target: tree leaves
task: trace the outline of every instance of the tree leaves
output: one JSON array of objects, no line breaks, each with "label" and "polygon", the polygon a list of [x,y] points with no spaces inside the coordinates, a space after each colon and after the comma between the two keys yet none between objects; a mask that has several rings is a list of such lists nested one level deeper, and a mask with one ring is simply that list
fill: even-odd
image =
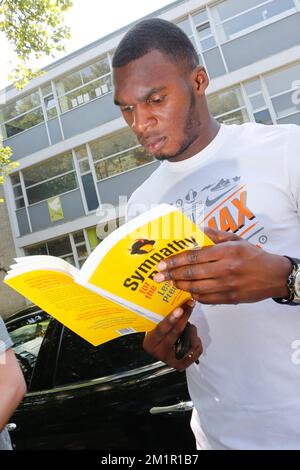
[{"label": "tree leaves", "polygon": [[[4,33],[18,58],[18,63],[12,70],[8,78],[13,81],[15,86],[19,89],[23,89],[27,85],[29,81],[43,73],[42,71],[28,67],[27,63],[30,59],[34,58],[38,59],[44,56],[53,56],[55,52],[64,50],[63,41],[70,38],[70,28],[64,24],[64,14],[72,5],[72,0],[0,0],[0,32]],[[2,147],[0,142],[0,184],[3,184],[5,176],[19,165],[17,162],[9,162],[13,151],[8,147]],[[4,202],[1,198],[0,202]]]},{"label": "tree leaves", "polygon": [[[5,176],[7,176],[10,171],[18,167],[20,163],[16,162],[10,162],[10,159],[12,155],[12,151],[10,147],[0,147],[0,184],[3,184]],[[0,203],[3,202],[3,198],[0,198]]]},{"label": "tree leaves", "polygon": [[36,69],[29,68],[26,64],[28,60],[34,58],[38,59],[44,56],[53,56],[54,52],[64,50],[63,41],[70,38],[70,28],[64,24],[64,14],[72,5],[72,0],[0,0],[0,32],[4,33],[18,58],[18,63],[8,78],[13,80],[16,87],[20,89],[24,88],[29,81],[42,73]]}]

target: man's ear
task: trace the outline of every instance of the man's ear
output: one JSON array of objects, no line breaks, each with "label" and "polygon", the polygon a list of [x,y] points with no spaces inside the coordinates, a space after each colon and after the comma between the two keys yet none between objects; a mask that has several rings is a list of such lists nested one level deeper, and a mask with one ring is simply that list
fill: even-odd
[{"label": "man's ear", "polygon": [[209,82],[209,79],[205,69],[204,66],[200,65],[194,69],[192,73],[192,79],[193,85],[195,88],[197,94],[200,95],[204,95],[205,91],[208,86]]}]

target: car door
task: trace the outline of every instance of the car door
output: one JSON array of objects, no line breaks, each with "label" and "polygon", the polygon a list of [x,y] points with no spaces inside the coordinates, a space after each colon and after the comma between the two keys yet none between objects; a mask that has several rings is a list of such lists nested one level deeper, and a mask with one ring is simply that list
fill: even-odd
[{"label": "car door", "polygon": [[143,334],[134,334],[121,337],[97,347],[92,346],[73,332],[54,322],[57,326],[47,331],[30,383],[30,390],[16,414],[17,426],[22,428],[15,434],[17,448],[48,449],[162,449],[174,448],[179,444],[181,449],[195,447],[189,424],[191,406],[185,382],[185,374],[179,373],[161,363],[156,362],[142,348]]}]

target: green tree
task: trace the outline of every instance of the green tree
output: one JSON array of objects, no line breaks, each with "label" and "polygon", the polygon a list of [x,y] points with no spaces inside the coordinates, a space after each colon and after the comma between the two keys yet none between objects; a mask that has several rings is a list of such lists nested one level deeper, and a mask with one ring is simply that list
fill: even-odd
[{"label": "green tree", "polygon": [[27,66],[28,61],[33,58],[39,58],[52,55],[56,52],[64,50],[64,40],[70,38],[70,28],[64,24],[64,14],[72,5],[72,0],[0,0],[0,31],[5,35],[12,47],[14,52],[18,58],[18,64],[12,71],[10,77],[14,82],[17,88],[22,88],[33,78],[42,73]]},{"label": "green tree", "polygon": [[[10,162],[10,159],[12,155],[12,151],[11,151],[10,147],[3,147],[1,148],[0,149],[0,184],[4,184],[4,179],[11,170],[16,168],[19,164],[18,162]],[[0,203],[4,201],[0,198]]]},{"label": "green tree", "polygon": [[[64,40],[70,39],[70,28],[64,24],[64,14],[72,5],[72,0],[0,0],[0,33],[5,35],[18,59],[16,66],[12,68],[11,74],[8,78],[13,81],[15,86],[19,89],[23,89],[28,83],[28,82],[42,73],[40,70],[31,68],[27,65],[29,60],[33,58],[39,59],[44,56],[54,56],[55,52],[64,50]],[[16,162],[9,162],[12,155],[10,147],[2,147],[2,143],[0,139],[0,185],[3,184],[6,175],[19,164]],[[0,198],[0,203],[4,200]]]}]

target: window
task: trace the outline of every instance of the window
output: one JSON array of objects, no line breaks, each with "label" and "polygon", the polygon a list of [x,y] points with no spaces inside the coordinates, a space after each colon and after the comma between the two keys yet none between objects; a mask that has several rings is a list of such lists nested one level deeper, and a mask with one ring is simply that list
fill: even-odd
[{"label": "window", "polygon": [[99,204],[97,194],[93,177],[91,170],[87,150],[87,145],[83,145],[75,149],[75,155],[78,162],[82,183],[83,188],[87,205],[89,211],[95,210]]},{"label": "window", "polygon": [[274,96],[289,90],[293,89],[293,82],[300,79],[300,63],[297,63],[285,68],[276,71],[264,76],[265,82],[267,86],[270,96]]},{"label": "window", "polygon": [[25,250],[25,254],[26,256],[37,255],[49,255],[49,252],[47,248],[47,244],[45,243],[39,243],[41,244],[34,245],[30,247],[26,247]]},{"label": "window", "polygon": [[48,250],[50,255],[54,256],[61,257],[72,254],[71,242],[70,241],[69,236],[65,236],[63,237],[57,238],[47,242]]},{"label": "window", "polygon": [[201,45],[201,51],[203,52],[207,50],[216,46],[215,40],[211,30],[210,23],[208,19],[206,11],[205,10],[203,11],[192,15],[193,20],[195,24],[198,35],[198,39]]},{"label": "window", "polygon": [[31,167],[23,171],[23,176],[27,194],[29,204],[31,204],[59,195],[77,188],[78,186],[75,170],[73,166],[72,152],[67,152],[56,156]]},{"label": "window", "polygon": [[300,104],[298,99],[296,103],[292,97],[294,91],[290,91],[278,96],[272,98],[272,103],[276,113],[277,118],[282,118],[298,112],[300,111]]},{"label": "window", "polygon": [[248,96],[255,122],[263,124],[273,124],[273,121],[270,112],[266,103],[262,88],[261,81],[259,78],[256,78],[244,84],[245,91]]},{"label": "window", "polygon": [[57,116],[57,110],[55,101],[52,89],[51,83],[47,85],[46,85],[42,88],[42,92],[43,96],[45,109],[47,114],[47,118],[50,119]]},{"label": "window", "polygon": [[74,255],[73,254],[69,235],[50,240],[49,241],[34,245],[25,248],[25,256],[36,255],[49,255],[59,257],[63,259],[73,265],[75,265]]},{"label": "window", "polygon": [[37,91],[33,93],[8,104],[0,108],[0,122],[2,135],[4,139],[11,137],[44,121],[39,94]]},{"label": "window", "polygon": [[100,242],[100,240],[97,235],[97,228],[95,227],[91,227],[87,229],[86,230],[87,234],[91,250],[93,250]]},{"label": "window", "polygon": [[211,32],[210,28],[211,27],[206,24],[207,25],[203,25],[197,29],[199,36],[203,52],[216,46],[214,38],[210,33]]},{"label": "window", "polygon": [[153,161],[153,157],[146,154],[145,150],[141,147],[137,147],[130,150],[100,161],[95,164],[95,168],[98,181],[99,180],[115,175],[119,174],[137,167],[150,162]]},{"label": "window", "polygon": [[87,246],[85,241],[84,232],[85,231],[81,230],[70,234],[72,235],[74,244],[78,261],[79,267],[81,267],[89,255]]},{"label": "window", "polygon": [[45,312],[39,311],[27,317],[28,318],[10,325],[8,324],[8,330],[13,343],[13,348],[14,352],[22,370],[27,386],[29,386],[32,375],[43,340],[50,321],[49,317]]},{"label": "window", "polygon": [[50,119],[57,116],[57,111],[54,98],[52,94],[44,98],[45,107],[48,119]]},{"label": "window", "polygon": [[221,123],[230,124],[239,124],[250,120],[246,108],[241,92],[240,87],[234,87],[234,88],[213,94],[208,96],[208,102],[209,108],[214,117]]},{"label": "window", "polygon": [[268,109],[263,109],[265,110],[255,112],[254,115],[255,121],[262,124],[269,125],[273,124],[273,122],[271,116],[271,115]]},{"label": "window", "polygon": [[125,129],[113,134],[109,135],[92,142],[89,145],[95,164],[95,168],[98,181],[99,180],[130,170],[139,166],[150,162],[154,160],[152,156],[148,155],[142,147],[138,144],[134,134],[129,130]]},{"label": "window", "polygon": [[58,177],[54,179],[35,186],[30,188],[26,189],[29,204],[33,204],[57,195],[59,195],[72,190],[78,187],[77,180],[75,173],[70,173],[63,176]]},{"label": "window", "polygon": [[194,26],[197,33],[198,39],[198,43],[200,46],[200,50],[203,52],[211,48],[216,46],[215,40],[211,30],[210,23],[207,14],[206,10],[202,10],[197,12],[190,16],[191,20],[187,17],[177,22],[177,26],[179,26],[187,35],[194,45],[195,49],[198,50],[197,42],[195,39],[191,26],[191,21]]},{"label": "window", "polygon": [[279,119],[296,113],[300,111],[300,99],[295,99],[295,95],[299,89],[300,69],[300,63],[298,63],[288,67],[264,76],[265,83],[269,93],[276,116]]},{"label": "window", "polygon": [[25,252],[25,256],[38,255],[49,255],[61,258],[73,265],[80,268],[90,253],[90,249],[86,243],[86,239],[89,241],[91,249],[95,248],[99,242],[99,240],[96,234],[96,227],[89,227],[91,228],[76,231],[58,238],[52,239],[45,242],[26,247]]},{"label": "window", "polygon": [[25,205],[22,188],[19,173],[14,173],[16,174],[10,175],[11,184],[12,182],[13,192],[15,197],[15,201],[16,209],[18,209],[24,207]]},{"label": "window", "polygon": [[125,129],[120,131],[101,138],[89,143],[93,158],[94,161],[110,156],[111,154],[115,154],[125,149],[139,145],[135,136],[130,130]]},{"label": "window", "polygon": [[79,163],[80,173],[83,174],[90,171],[90,166],[89,164],[87,150],[86,145],[83,145],[75,149],[75,152],[76,158]]},{"label": "window", "polygon": [[187,17],[177,22],[177,26],[181,28],[185,33],[189,37],[193,35],[189,19],[188,17]]},{"label": "window", "polygon": [[95,347],[65,327],[59,354],[55,386],[76,383],[74,382],[90,380],[132,370],[155,362],[156,360],[144,351],[142,345],[144,333],[137,333],[124,336]]},{"label": "window", "polygon": [[97,98],[108,93],[112,90],[111,75],[109,63],[107,57],[105,57],[92,64],[83,68],[64,77],[56,83],[56,86],[61,112],[65,112],[89,101]]},{"label": "window", "polygon": [[278,15],[288,11],[297,12],[293,0],[244,0],[240,2],[233,0],[226,0],[216,5],[211,9],[212,15],[216,23],[221,42],[231,40],[254,29],[259,26],[269,22],[269,20],[275,20]]}]

